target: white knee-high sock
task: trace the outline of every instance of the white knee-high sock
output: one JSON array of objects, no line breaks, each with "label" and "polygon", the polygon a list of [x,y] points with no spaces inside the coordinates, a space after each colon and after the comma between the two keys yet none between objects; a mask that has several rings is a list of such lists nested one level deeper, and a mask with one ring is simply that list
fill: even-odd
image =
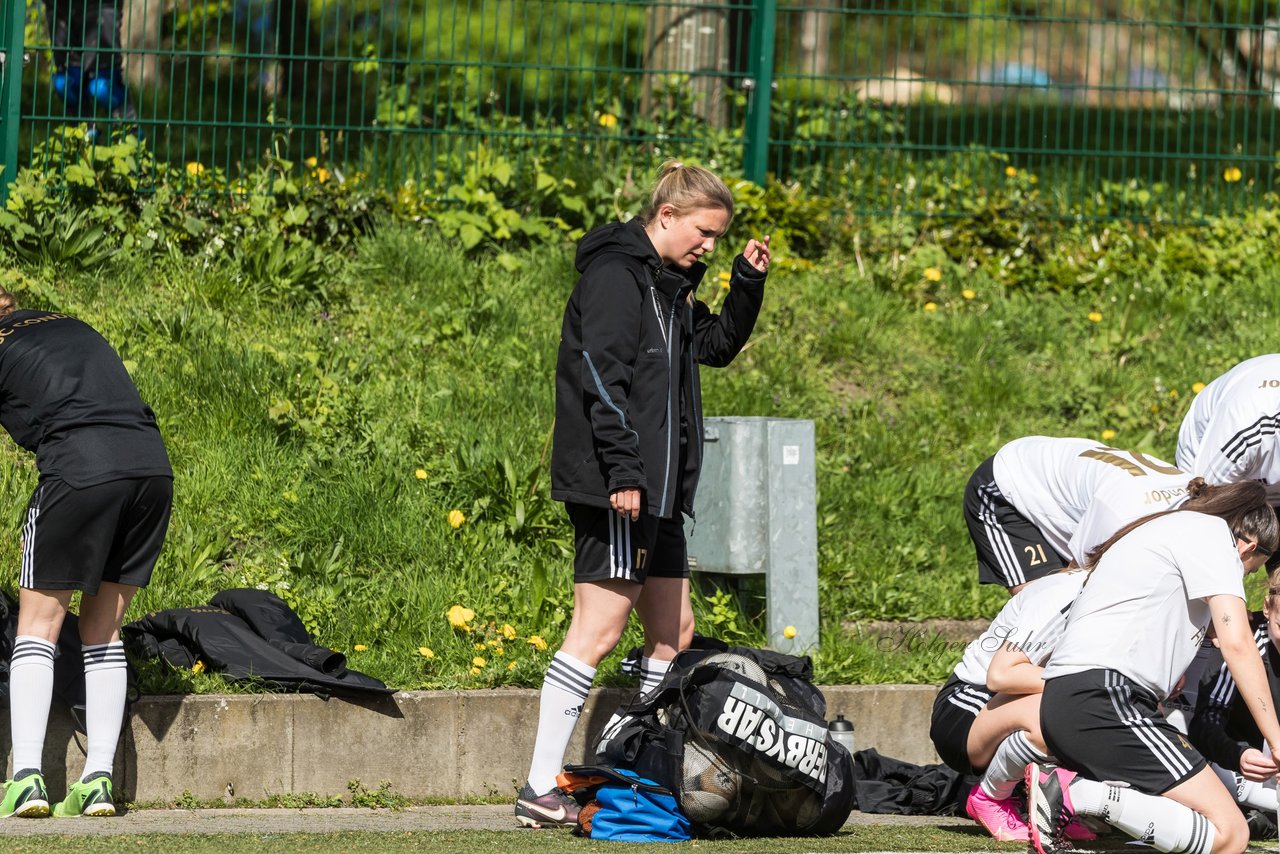
[{"label": "white knee-high sock", "polygon": [[985,793],[995,799],[1002,800],[1011,797],[1018,782],[1022,780],[1026,766],[1032,762],[1041,763],[1049,762],[1052,758],[1038,751],[1027,739],[1025,731],[1017,731],[1008,737],[1000,744],[982,777],[980,785]]},{"label": "white knee-high sock", "polygon": [[596,669],[559,650],[549,666],[542,688],[540,702],[539,724],[528,781],[536,796],[544,794],[554,788],[556,775],[561,772],[566,749],[595,675]]},{"label": "white knee-high sock", "polygon": [[1142,793],[1132,789],[1077,777],[1070,785],[1070,796],[1077,813],[1096,816],[1133,837],[1148,842],[1159,851],[1189,854],[1210,854],[1216,834],[1214,827],[1204,816],[1169,798]]},{"label": "white knee-high sock", "polygon": [[642,657],[640,663],[641,679],[640,694],[646,695],[660,684],[672,665],[672,661],[646,657]]},{"label": "white knee-high sock", "polygon": [[123,643],[117,641],[106,644],[82,646],[85,673],[86,701],[87,754],[81,781],[96,773],[112,774],[115,753],[122,726],[127,692],[127,666]]},{"label": "white knee-high sock", "polygon": [[1275,786],[1248,780],[1238,773],[1229,771],[1214,763],[1210,763],[1210,767],[1236,799],[1238,803],[1270,813],[1276,812],[1278,803]]},{"label": "white knee-high sock", "polygon": [[11,733],[13,748],[14,776],[26,769],[40,770],[53,688],[53,664],[55,644],[38,637],[23,635],[16,637],[10,665],[10,701]]}]

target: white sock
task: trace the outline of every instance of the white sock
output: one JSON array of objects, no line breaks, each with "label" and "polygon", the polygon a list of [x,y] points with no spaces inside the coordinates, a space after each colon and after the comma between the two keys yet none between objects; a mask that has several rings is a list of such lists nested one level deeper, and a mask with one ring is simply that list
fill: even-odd
[{"label": "white sock", "polygon": [[16,637],[11,659],[9,679],[11,730],[13,749],[14,775],[25,769],[41,770],[42,754],[52,696],[54,644],[39,637],[22,635]]},{"label": "white sock", "polygon": [[87,753],[81,781],[99,772],[112,773],[115,753],[122,726],[127,692],[127,667],[123,642],[117,641],[106,644],[82,646],[85,673],[86,703]]},{"label": "white sock", "polygon": [[656,688],[662,681],[672,665],[672,661],[646,657],[642,657],[640,661],[641,683],[640,692],[643,696]]},{"label": "white sock", "polygon": [[1017,731],[1008,737],[999,745],[980,782],[981,789],[988,795],[997,800],[1004,800],[1011,797],[1018,782],[1022,780],[1026,766],[1033,762],[1040,763],[1050,762],[1051,758],[1037,750],[1028,740],[1025,731]]},{"label": "white sock", "polygon": [[1269,785],[1249,780],[1238,773],[1231,772],[1214,763],[1210,763],[1210,767],[1236,799],[1238,803],[1269,813],[1275,813],[1278,805],[1276,788],[1273,782]]},{"label": "white sock", "polygon": [[542,795],[554,788],[556,777],[563,769],[564,755],[595,675],[596,669],[559,650],[550,664],[541,690],[539,723],[528,781],[535,795]]},{"label": "white sock", "polygon": [[1142,793],[1132,789],[1077,777],[1070,785],[1070,796],[1076,813],[1096,816],[1133,837],[1148,842],[1159,851],[1192,854],[1211,854],[1216,833],[1212,823],[1202,815],[1169,798]]}]

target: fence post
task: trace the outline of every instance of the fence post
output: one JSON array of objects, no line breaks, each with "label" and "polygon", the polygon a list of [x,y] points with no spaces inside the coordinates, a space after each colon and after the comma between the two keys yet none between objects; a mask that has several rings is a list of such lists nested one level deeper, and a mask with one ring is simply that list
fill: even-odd
[{"label": "fence post", "polygon": [[744,145],[744,171],[746,179],[762,185],[766,179],[769,149],[770,116],[773,84],[773,66],[777,8],[777,0],[755,0],[750,33],[749,77],[747,81],[749,92]]},{"label": "fence post", "polygon": [[7,202],[9,184],[15,179],[18,166],[18,143],[21,107],[21,79],[23,68],[24,36],[27,7],[25,0],[9,0],[0,23],[0,110],[0,204]]}]

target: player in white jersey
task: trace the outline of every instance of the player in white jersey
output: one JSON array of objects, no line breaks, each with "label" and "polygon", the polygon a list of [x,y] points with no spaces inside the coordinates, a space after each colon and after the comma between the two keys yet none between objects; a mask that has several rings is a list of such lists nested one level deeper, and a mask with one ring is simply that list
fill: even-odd
[{"label": "player in white jersey", "polygon": [[1226,483],[1257,479],[1267,487],[1268,499],[1273,506],[1280,505],[1280,354],[1267,354],[1243,361],[1209,383],[1194,399],[1180,427],[1176,455],[1179,467],[1212,483]]},{"label": "player in white jersey", "polygon": [[[1088,551],[1125,524],[1146,514],[1170,508],[1185,498],[1188,477],[1170,464],[1137,452],[1112,448],[1089,439],[1030,436],[1011,441],[980,465],[969,480],[964,497],[964,513],[977,555],[980,583],[1000,583],[1015,594],[1026,583],[1073,564],[1081,565]],[[1096,499],[1104,500],[1089,515]]]},{"label": "player in white jersey", "polygon": [[[1248,828],[1234,799],[1184,736],[1160,715],[1159,702],[1174,692],[1211,622],[1222,654],[1260,731],[1271,746],[1280,745],[1280,727],[1250,628],[1242,576],[1261,567],[1280,544],[1280,526],[1260,484],[1250,482],[1208,487],[1198,478],[1190,486],[1191,495],[1181,508],[1141,519],[1120,530],[1091,554],[1091,576],[1072,606],[1065,630],[1046,666],[1040,725],[1045,744],[1063,767],[1033,763],[1026,769],[1032,844],[1042,854],[1061,848],[1063,827],[1078,815],[1095,816],[1164,852],[1192,854],[1238,854],[1248,845]],[[1278,767],[1268,758],[1265,772],[1275,776]]]},{"label": "player in white jersey", "polygon": [[[1088,576],[1080,569],[1056,573],[1020,591],[1009,600],[981,637],[970,643],[949,681],[939,692],[933,708],[930,737],[945,763],[962,774],[982,772],[982,780],[969,792],[966,811],[999,841],[1029,841],[1028,828],[1013,800],[1013,792],[1028,762],[1047,759],[1038,726],[1042,667],[1064,629],[1069,608]],[[1072,839],[1091,839],[1094,835],[1081,827],[1068,829]]]}]

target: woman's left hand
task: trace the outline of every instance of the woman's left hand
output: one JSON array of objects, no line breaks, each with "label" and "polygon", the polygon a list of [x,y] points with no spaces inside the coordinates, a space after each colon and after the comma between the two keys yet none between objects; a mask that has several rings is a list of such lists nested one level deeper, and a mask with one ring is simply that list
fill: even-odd
[{"label": "woman's left hand", "polygon": [[754,239],[749,240],[742,254],[749,264],[761,273],[767,272],[771,259],[769,247],[771,237],[767,234],[761,242]]}]

